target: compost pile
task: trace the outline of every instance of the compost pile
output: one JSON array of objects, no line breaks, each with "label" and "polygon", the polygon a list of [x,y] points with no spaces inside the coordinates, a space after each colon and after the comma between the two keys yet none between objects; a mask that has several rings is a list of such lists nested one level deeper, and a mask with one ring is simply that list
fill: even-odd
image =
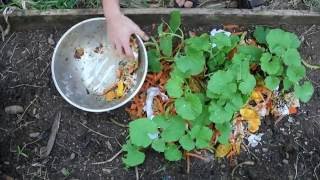
[{"label": "compost pile", "polygon": [[295,34],[278,29],[272,29],[265,27],[256,27],[255,32],[244,31],[235,26],[225,26],[225,30],[214,29],[210,34],[197,35],[189,32],[189,37],[185,36],[181,27],[180,13],[176,11],[171,14],[169,23],[163,22],[157,29],[159,35],[151,38],[151,42],[147,42],[149,63],[149,72],[142,88],[127,110],[134,120],[129,124],[129,135],[126,144],[122,147],[126,153],[122,160],[127,167],[136,166],[143,163],[145,159],[144,149],[149,148],[164,154],[165,160],[176,161],[186,158],[195,157],[206,160],[215,157],[227,157],[231,159],[240,153],[241,146],[246,140],[253,146],[258,143],[259,135],[259,127],[263,118],[272,115],[277,122],[285,116],[297,113],[300,103],[309,101],[314,91],[312,84],[305,79],[306,71],[298,50],[301,43]]}]

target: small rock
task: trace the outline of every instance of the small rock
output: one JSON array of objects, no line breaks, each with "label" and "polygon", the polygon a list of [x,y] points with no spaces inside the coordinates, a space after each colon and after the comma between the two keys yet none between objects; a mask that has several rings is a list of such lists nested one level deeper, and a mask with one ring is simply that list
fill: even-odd
[{"label": "small rock", "polygon": [[294,180],[294,176],[292,175],[288,175],[288,180]]},{"label": "small rock", "polygon": [[262,150],[264,153],[268,152],[268,149],[266,148],[262,148]]},{"label": "small rock", "polygon": [[104,173],[111,174],[112,170],[110,169],[103,168],[102,170]]},{"label": "small rock", "polygon": [[8,161],[4,161],[5,166],[6,165],[10,165],[10,162]]},{"label": "small rock", "polygon": [[110,142],[108,140],[106,143],[109,150],[113,152],[113,148]]},{"label": "small rock", "polygon": [[53,34],[50,34],[49,39],[48,37],[48,42],[50,45],[54,45],[55,43],[55,41],[53,39]]},{"label": "small rock", "polygon": [[260,153],[260,150],[259,149],[255,149],[254,152],[256,153]]},{"label": "small rock", "polygon": [[70,156],[70,160],[73,160],[75,157],[75,153],[72,153]]},{"label": "small rock", "polygon": [[36,119],[40,119],[40,114],[39,113],[35,115],[35,117]]},{"label": "small rock", "polygon": [[285,127],[290,128],[290,124],[287,122],[285,122],[284,125]]},{"label": "small rock", "polygon": [[221,167],[223,169],[227,166],[224,164],[222,164]]},{"label": "small rock", "polygon": [[33,108],[32,113],[33,115],[37,115],[36,114],[37,109],[35,108]]},{"label": "small rock", "polygon": [[285,158],[282,162],[284,163],[282,164],[288,164],[290,162],[286,159]]},{"label": "small rock", "polygon": [[32,132],[34,133],[30,133],[29,136],[29,137],[34,138],[38,137],[40,134],[39,132]]},{"label": "small rock", "polygon": [[294,118],[290,116],[288,119],[288,122],[292,123],[296,120]]},{"label": "small rock", "polygon": [[25,112],[24,111],[23,107],[18,105],[13,105],[5,107],[5,112],[8,114],[17,114]]},{"label": "small rock", "polygon": [[306,145],[308,145],[308,142],[306,141],[303,143]]}]

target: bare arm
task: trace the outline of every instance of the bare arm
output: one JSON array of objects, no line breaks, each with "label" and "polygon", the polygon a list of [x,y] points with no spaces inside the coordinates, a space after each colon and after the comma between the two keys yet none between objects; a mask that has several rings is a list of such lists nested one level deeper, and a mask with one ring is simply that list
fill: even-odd
[{"label": "bare arm", "polygon": [[105,15],[107,19],[106,24],[107,22],[107,31],[109,43],[114,47],[119,55],[125,54],[125,55],[129,57],[133,57],[133,53],[131,48],[130,47],[130,36],[135,33],[142,37],[144,40],[148,40],[148,36],[132,21],[121,13],[119,5],[119,0],[103,0],[103,4],[104,14]]}]

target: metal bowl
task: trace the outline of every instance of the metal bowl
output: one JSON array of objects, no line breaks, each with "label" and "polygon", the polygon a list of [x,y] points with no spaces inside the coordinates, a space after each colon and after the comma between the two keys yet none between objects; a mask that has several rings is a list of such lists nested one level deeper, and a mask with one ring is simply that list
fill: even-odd
[{"label": "metal bowl", "polygon": [[83,62],[92,60],[97,57],[91,54],[85,56],[80,60],[76,60],[74,56],[75,52],[75,49],[80,47],[84,49],[84,51],[93,51],[101,43],[105,46],[107,46],[107,38],[105,18],[92,18],[79,23],[70,28],[61,38],[57,44],[53,54],[51,67],[53,80],[57,89],[63,98],[72,105],[85,111],[92,112],[104,112],[116,109],[122,106],[132,99],[139,91],[145,79],[147,73],[148,63],[146,50],[142,40],[139,36],[135,35],[136,36],[139,48],[139,66],[136,72],[137,74],[136,83],[126,95],[121,99],[108,102],[101,96],[89,92],[83,81],[83,68],[86,68]]}]

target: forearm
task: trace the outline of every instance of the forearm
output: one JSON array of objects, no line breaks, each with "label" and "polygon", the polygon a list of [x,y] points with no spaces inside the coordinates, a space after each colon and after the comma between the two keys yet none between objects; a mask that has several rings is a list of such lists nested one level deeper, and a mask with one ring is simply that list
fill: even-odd
[{"label": "forearm", "polygon": [[119,0],[102,0],[103,6],[104,14],[107,18],[111,18],[119,15],[122,13],[120,11]]}]

